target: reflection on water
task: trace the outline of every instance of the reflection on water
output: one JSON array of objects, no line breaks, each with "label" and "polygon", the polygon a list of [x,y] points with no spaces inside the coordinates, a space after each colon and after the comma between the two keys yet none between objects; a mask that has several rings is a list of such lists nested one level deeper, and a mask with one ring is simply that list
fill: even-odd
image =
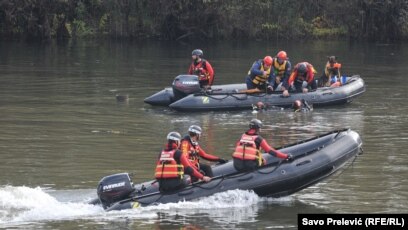
[{"label": "reflection on water", "polygon": [[[97,43],[85,42],[44,45],[0,42],[0,127],[0,149],[2,160],[0,179],[1,193],[10,195],[9,191],[22,186],[33,189],[39,186],[57,200],[34,211],[23,204],[35,203],[31,196],[14,200],[8,209],[0,209],[1,221],[12,221],[14,211],[18,209],[20,218],[48,210],[60,214],[53,218],[32,219],[15,224],[30,228],[66,228],[78,226],[105,228],[104,224],[114,223],[128,228],[165,229],[180,225],[207,229],[230,224],[239,229],[274,227],[296,228],[296,213],[353,212],[408,212],[408,175],[407,140],[408,120],[405,96],[408,86],[405,82],[407,44],[381,46],[354,43],[326,42],[261,44],[256,42],[241,44],[220,43],[201,47],[216,70],[216,84],[242,82],[252,62],[270,52],[285,48],[293,63],[307,59],[321,72],[329,54],[338,56],[346,75],[360,74],[366,82],[367,92],[350,105],[320,108],[308,113],[294,113],[289,110],[271,111],[255,114],[250,111],[192,113],[179,113],[164,107],[153,107],[142,103],[145,97],[170,85],[173,78],[186,71],[190,62],[190,52],[195,46],[156,42],[138,43]],[[154,162],[165,141],[166,133],[175,130],[185,135],[189,126],[196,123],[204,128],[200,144],[210,153],[229,159],[239,137],[247,129],[249,120],[256,117],[264,122],[262,134],[275,148],[337,129],[350,128],[362,135],[364,152],[351,166],[338,177],[300,192],[282,203],[267,200],[247,203],[242,207],[226,204],[224,208],[213,207],[203,210],[200,206],[190,209],[183,206],[166,209],[163,205],[146,213],[110,213],[84,205],[84,214],[78,215],[71,212],[80,203],[95,196],[95,188],[101,177],[120,172],[132,172],[135,183],[153,178]],[[75,203],[56,211],[51,208],[62,201]],[[117,101],[116,95],[129,95],[124,102]],[[194,206],[201,202],[187,204]],[[81,197],[79,201],[72,197]]]}]

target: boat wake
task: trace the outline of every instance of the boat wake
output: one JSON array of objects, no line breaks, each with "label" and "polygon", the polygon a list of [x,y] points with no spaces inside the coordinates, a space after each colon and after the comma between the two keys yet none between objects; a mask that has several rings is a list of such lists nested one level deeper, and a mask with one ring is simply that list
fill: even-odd
[{"label": "boat wake", "polygon": [[80,195],[84,192],[80,190],[58,191],[52,191],[39,187],[33,188],[22,186],[4,186],[0,188],[0,226],[12,226],[53,221],[87,219],[100,222],[111,221],[116,221],[119,219],[128,218],[137,219],[148,222],[156,220],[161,213],[165,213],[168,215],[193,215],[199,213],[218,216],[219,212],[231,214],[228,218],[230,222],[250,221],[250,217],[256,215],[258,203],[263,202],[274,203],[278,204],[292,202],[290,197],[276,199],[259,197],[252,191],[233,190],[198,199],[194,201],[181,201],[177,203],[168,203],[128,210],[105,212],[101,206],[88,204],[91,197]]}]

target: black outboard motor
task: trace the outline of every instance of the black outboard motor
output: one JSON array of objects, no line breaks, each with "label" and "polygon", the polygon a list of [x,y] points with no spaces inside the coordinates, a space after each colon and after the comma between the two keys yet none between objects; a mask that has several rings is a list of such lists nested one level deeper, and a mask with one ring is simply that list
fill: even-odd
[{"label": "black outboard motor", "polygon": [[172,85],[173,91],[175,98],[175,100],[178,100],[188,95],[193,93],[197,93],[201,91],[200,84],[198,78],[198,76],[194,75],[178,75],[174,80]]},{"label": "black outboard motor", "polygon": [[134,191],[133,184],[128,174],[129,173],[119,173],[102,178],[97,188],[97,193],[101,203],[104,209],[108,208],[110,206],[116,202],[128,198],[130,194]]}]

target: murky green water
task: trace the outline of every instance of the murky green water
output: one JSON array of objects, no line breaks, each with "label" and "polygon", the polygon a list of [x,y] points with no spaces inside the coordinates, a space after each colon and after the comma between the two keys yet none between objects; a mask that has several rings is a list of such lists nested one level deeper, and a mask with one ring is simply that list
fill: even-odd
[{"label": "murky green water", "polygon": [[[187,45],[161,42],[127,43],[85,42],[44,45],[0,42],[0,154],[2,163],[0,167],[0,226],[11,228],[68,229],[76,228],[107,229],[118,226],[124,229],[171,229],[194,226],[200,229],[231,228],[239,229],[258,228],[296,228],[296,213],[391,213],[408,212],[408,160],[407,155],[408,125],[406,94],[408,87],[406,80],[408,53],[408,44],[384,45],[361,43],[324,42],[261,43],[255,42],[236,44],[229,42]],[[229,200],[220,207],[190,204],[129,212],[108,213],[85,206],[64,206],[64,202],[81,202],[95,196],[95,188],[101,177],[118,172],[135,172],[135,182],[152,179],[155,159],[165,141],[166,133],[175,130],[184,134],[192,123],[204,127],[202,146],[211,153],[229,158],[236,140],[247,127],[248,120],[257,116],[267,125],[262,135],[275,147],[315,136],[335,129],[350,128],[360,133],[363,140],[364,154],[341,175],[289,197],[280,199],[261,199],[251,194],[238,194],[236,199]],[[314,109],[313,113],[301,114],[286,111],[271,111],[257,115],[249,111],[192,113],[178,113],[163,107],[152,107],[143,103],[144,98],[170,85],[174,77],[187,71],[190,61],[190,51],[196,47],[201,47],[216,71],[216,84],[243,82],[247,71],[253,61],[268,54],[273,55],[280,49],[286,49],[293,64],[306,60],[313,64],[321,74],[327,55],[337,55],[345,74],[360,74],[366,82],[367,92],[349,105]],[[115,94],[129,94],[129,103],[117,103]],[[255,200],[241,206],[229,205],[243,200]],[[49,194],[59,202],[41,201]],[[35,187],[41,187],[43,192],[37,193]]]}]

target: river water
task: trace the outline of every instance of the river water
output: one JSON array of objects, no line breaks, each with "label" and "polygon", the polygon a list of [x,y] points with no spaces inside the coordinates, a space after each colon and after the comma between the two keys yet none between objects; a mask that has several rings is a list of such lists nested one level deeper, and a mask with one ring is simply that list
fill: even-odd
[{"label": "river water", "polygon": [[[408,88],[406,80],[408,53],[408,44],[387,44],[332,42],[221,42],[209,44],[184,44],[161,42],[79,42],[71,41],[66,43],[32,44],[13,42],[0,42],[0,228],[17,229],[75,229],[79,228],[102,229],[118,228],[123,229],[251,229],[275,228],[297,229],[297,213],[408,213],[408,123],[406,95]],[[229,159],[235,142],[247,127],[248,121],[255,117],[261,119],[266,127],[261,134],[275,147],[302,140],[337,129],[350,128],[358,132],[363,140],[364,153],[340,175],[290,196],[277,199],[259,197],[250,191],[230,191],[196,201],[162,205],[126,211],[105,213],[100,207],[88,205],[87,201],[95,197],[97,183],[104,176],[121,172],[132,172],[134,182],[140,182],[152,179],[155,158],[163,146],[167,132],[175,130],[185,134],[189,125],[198,124],[205,129],[200,143],[208,152]],[[290,111],[271,111],[255,114],[250,111],[188,113],[175,112],[163,107],[153,107],[142,102],[144,98],[170,85],[174,77],[187,71],[193,48],[201,47],[216,71],[216,84],[243,83],[246,73],[253,61],[268,54],[273,55],[280,49],[286,50],[293,64],[305,60],[313,64],[321,74],[327,55],[336,55],[343,66],[343,75],[359,74],[365,80],[367,91],[349,105],[314,109],[312,113],[294,113]],[[117,103],[115,94],[129,94],[129,102]]]}]

